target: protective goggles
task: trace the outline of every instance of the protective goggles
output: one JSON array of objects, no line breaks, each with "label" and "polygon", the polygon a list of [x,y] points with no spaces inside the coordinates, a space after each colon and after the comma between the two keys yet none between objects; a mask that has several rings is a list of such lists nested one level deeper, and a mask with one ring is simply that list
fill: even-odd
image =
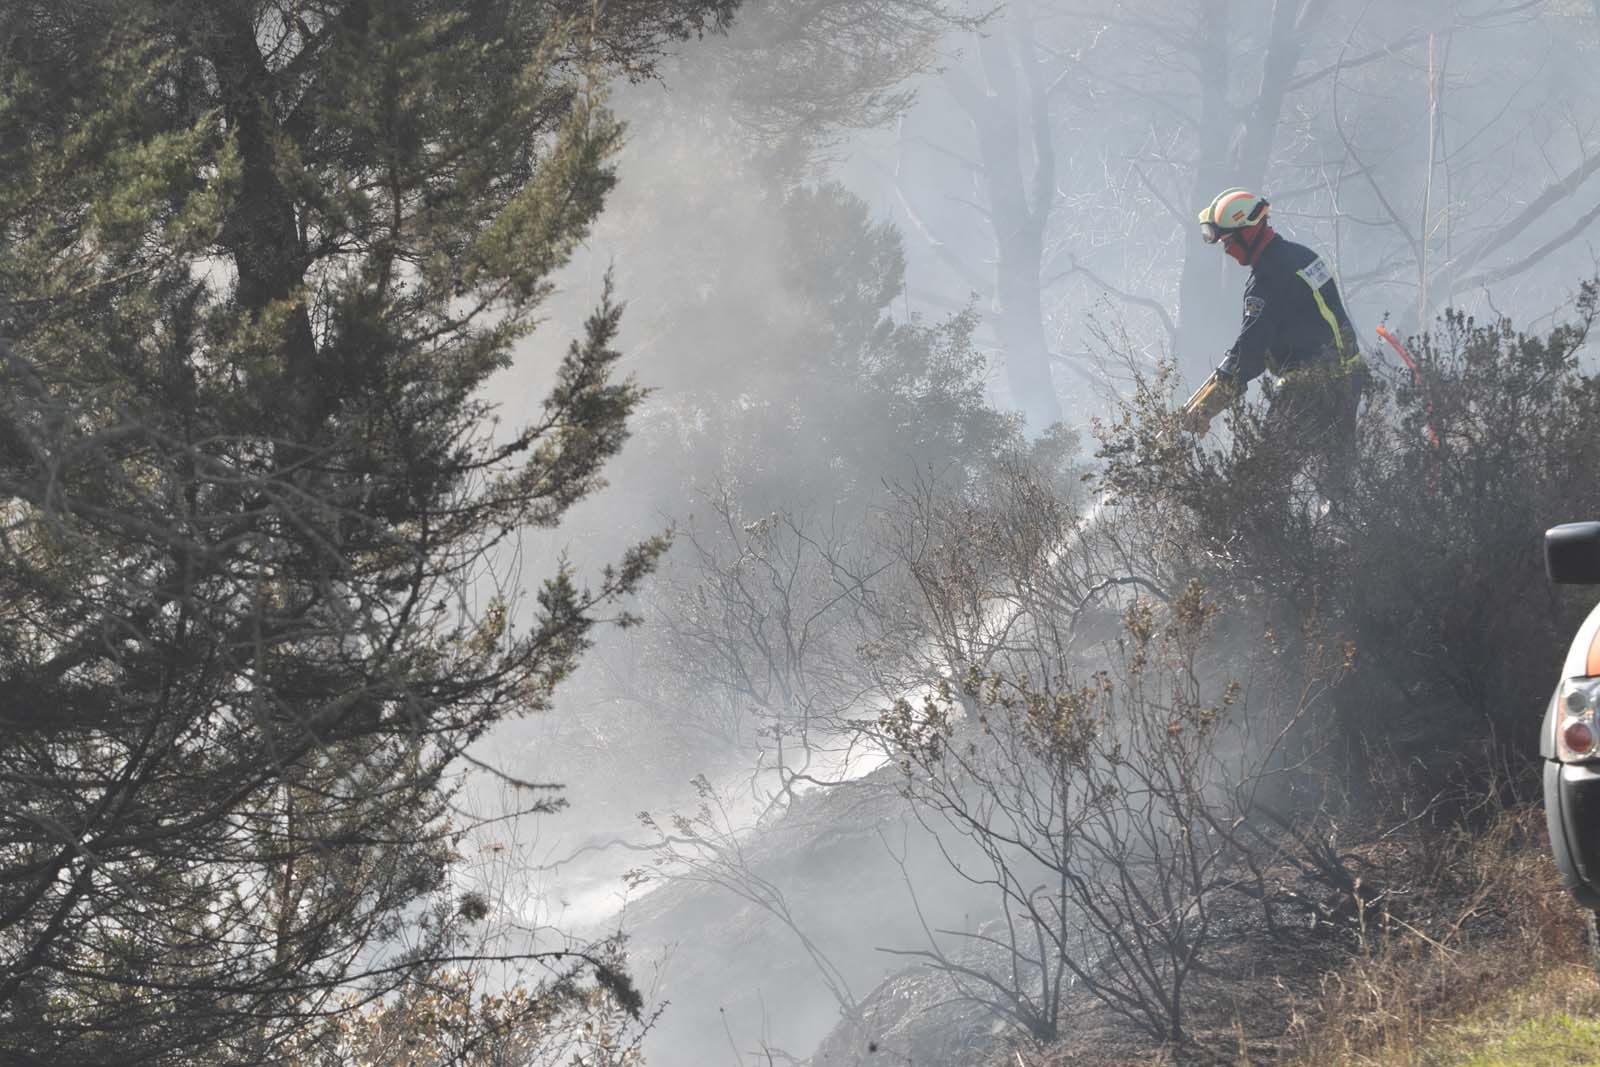
[{"label": "protective goggles", "polygon": [[1259,200],[1252,210],[1242,226],[1226,229],[1210,221],[1201,223],[1200,229],[1203,242],[1213,244],[1240,233],[1244,229],[1255,224],[1262,216],[1268,205],[1267,200]]}]

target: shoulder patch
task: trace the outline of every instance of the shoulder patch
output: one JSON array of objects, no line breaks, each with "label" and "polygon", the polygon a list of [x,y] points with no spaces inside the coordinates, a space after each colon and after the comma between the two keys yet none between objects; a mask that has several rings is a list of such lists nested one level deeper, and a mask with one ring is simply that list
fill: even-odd
[{"label": "shoulder patch", "polygon": [[1331,272],[1323,260],[1319,257],[1297,272],[1313,289],[1320,289],[1323,285],[1332,280]]},{"label": "shoulder patch", "polygon": [[1255,295],[1250,295],[1245,297],[1243,304],[1244,310],[1244,322],[1246,326],[1254,322],[1265,309],[1266,303],[1265,298]]}]

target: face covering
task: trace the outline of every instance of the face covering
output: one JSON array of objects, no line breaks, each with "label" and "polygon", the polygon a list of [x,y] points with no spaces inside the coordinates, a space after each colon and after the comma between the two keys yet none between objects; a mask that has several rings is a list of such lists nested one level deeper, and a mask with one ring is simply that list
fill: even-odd
[{"label": "face covering", "polygon": [[1260,222],[1256,226],[1240,232],[1239,236],[1226,240],[1225,250],[1228,255],[1242,266],[1251,266],[1260,252],[1276,234],[1266,222]]}]

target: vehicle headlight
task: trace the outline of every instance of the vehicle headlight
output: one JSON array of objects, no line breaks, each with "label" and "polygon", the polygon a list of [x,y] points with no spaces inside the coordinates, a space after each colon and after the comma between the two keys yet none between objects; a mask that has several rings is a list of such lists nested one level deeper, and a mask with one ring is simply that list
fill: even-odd
[{"label": "vehicle headlight", "polygon": [[1564,761],[1595,759],[1600,758],[1600,678],[1570,678],[1562,681],[1557,693],[1559,712],[1556,739],[1558,757]]}]

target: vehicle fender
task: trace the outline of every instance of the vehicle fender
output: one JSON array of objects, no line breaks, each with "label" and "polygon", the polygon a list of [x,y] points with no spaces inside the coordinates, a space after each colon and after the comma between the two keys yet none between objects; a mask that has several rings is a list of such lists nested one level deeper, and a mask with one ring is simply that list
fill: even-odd
[{"label": "vehicle fender", "polygon": [[1596,782],[1597,772],[1582,765],[1566,765],[1546,760],[1544,764],[1544,790],[1547,824],[1554,861],[1563,884],[1582,905],[1600,911],[1600,896],[1591,877],[1600,866],[1600,857],[1585,839],[1570,836],[1596,825],[1594,808],[1600,796],[1600,782]]}]

